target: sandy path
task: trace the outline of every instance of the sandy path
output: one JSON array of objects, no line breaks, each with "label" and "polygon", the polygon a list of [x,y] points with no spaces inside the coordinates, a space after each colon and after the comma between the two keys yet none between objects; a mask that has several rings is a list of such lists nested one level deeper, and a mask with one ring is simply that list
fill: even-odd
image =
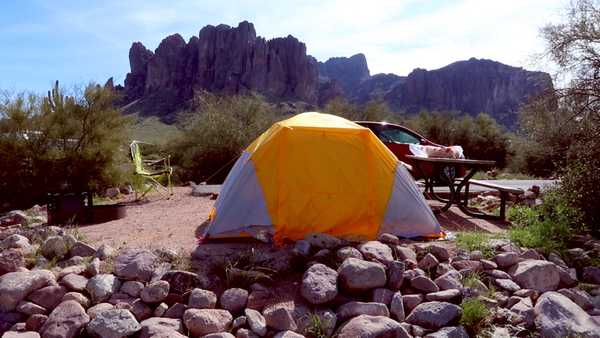
[{"label": "sandy path", "polygon": [[78,231],[86,236],[88,240],[97,245],[107,244],[116,248],[123,247],[168,248],[180,251],[192,251],[196,246],[195,230],[198,226],[205,221],[214,201],[206,197],[194,197],[189,194],[191,190],[189,187],[175,187],[173,196],[168,200],[156,194],[149,195],[148,201],[140,203],[131,203],[133,196],[129,196],[123,201],[129,203],[126,218],[100,224],[81,226]]}]

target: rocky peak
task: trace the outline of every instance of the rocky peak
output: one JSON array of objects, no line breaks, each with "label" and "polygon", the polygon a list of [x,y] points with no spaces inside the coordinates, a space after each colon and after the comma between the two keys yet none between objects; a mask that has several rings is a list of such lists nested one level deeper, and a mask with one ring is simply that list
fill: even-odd
[{"label": "rocky peak", "polygon": [[321,80],[334,80],[339,82],[344,91],[348,95],[355,91],[360,84],[370,78],[370,74],[365,55],[361,53],[348,57],[334,57],[329,59],[325,62],[319,62],[319,73]]}]

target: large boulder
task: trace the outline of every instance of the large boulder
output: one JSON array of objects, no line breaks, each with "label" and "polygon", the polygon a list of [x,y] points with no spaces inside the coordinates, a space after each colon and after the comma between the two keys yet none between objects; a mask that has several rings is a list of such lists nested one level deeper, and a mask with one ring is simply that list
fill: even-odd
[{"label": "large boulder", "polygon": [[191,291],[189,296],[188,305],[189,307],[203,309],[208,309],[215,308],[217,301],[217,297],[215,293],[209,290],[200,289],[196,288]]},{"label": "large boulder", "polygon": [[513,280],[523,288],[536,290],[542,292],[556,290],[560,281],[560,268],[551,262],[542,260],[527,260],[518,263],[510,269],[509,273],[513,278]]},{"label": "large boulder", "polygon": [[163,275],[161,279],[169,282],[170,286],[170,293],[183,294],[195,288],[205,288],[208,286],[208,282],[205,278],[201,278],[200,275],[191,272],[179,270],[170,270]]},{"label": "large boulder", "polygon": [[86,313],[84,308],[80,304],[72,300],[61,302],[52,312],[41,328],[40,331],[41,336],[45,338],[70,338],[79,337],[82,330],[86,324],[90,321],[90,317]]},{"label": "large boulder", "polygon": [[100,274],[90,278],[86,286],[86,289],[94,302],[101,302],[107,300],[115,293],[119,290],[121,284],[119,280],[114,275],[110,274]]},{"label": "large boulder", "polygon": [[224,291],[220,298],[220,303],[222,308],[229,311],[233,314],[237,314],[241,312],[245,307],[247,303],[248,297],[248,291],[244,289],[238,288],[231,288]]},{"label": "large boulder", "polygon": [[386,273],[384,267],[378,263],[365,261],[353,258],[347,258],[342,264],[338,270],[338,276],[341,287],[350,292],[361,292],[375,288],[381,287],[385,285],[387,280]]},{"label": "large boulder", "polygon": [[47,309],[52,309],[58,305],[67,291],[63,286],[51,285],[37,290],[28,295],[27,299]]},{"label": "large boulder", "polygon": [[535,324],[542,338],[543,337],[600,337],[600,324],[596,321],[575,303],[565,296],[557,292],[546,292],[540,296],[534,308],[535,318]]},{"label": "large boulder", "polygon": [[43,256],[49,259],[61,259],[67,255],[69,251],[67,240],[62,236],[51,236],[46,239],[41,246],[41,252]]},{"label": "large boulder", "polygon": [[6,273],[11,272],[15,272],[20,268],[25,266],[25,261],[24,256],[22,251],[17,249],[12,248],[0,251],[0,276]]},{"label": "large boulder", "polygon": [[22,235],[17,234],[13,234],[9,236],[0,241],[0,251],[11,249],[17,249],[26,255],[27,254],[33,253],[33,249],[28,238]]},{"label": "large boulder", "polygon": [[343,304],[339,307],[336,314],[337,318],[341,323],[353,317],[363,314],[374,316],[382,316],[389,317],[389,311],[386,305],[381,303],[367,302],[358,302],[354,301]]},{"label": "large boulder", "polygon": [[215,309],[189,309],[185,311],[183,318],[184,324],[193,336],[199,336],[226,331],[233,321],[232,315],[227,310]]},{"label": "large boulder", "polygon": [[87,330],[90,334],[102,337],[103,338],[117,338],[126,337],[132,335],[141,329],[141,326],[130,311],[123,309],[112,309],[100,313],[87,324]]},{"label": "large boulder", "polygon": [[144,302],[149,303],[159,303],[166,299],[169,293],[170,286],[168,282],[163,280],[161,280],[149,284],[140,292],[140,297]]},{"label": "large boulder", "polygon": [[364,338],[376,338],[391,337],[406,338],[411,337],[405,329],[396,321],[388,317],[382,316],[360,315],[344,323],[337,331],[336,337],[341,338],[353,338],[357,337]]},{"label": "large boulder", "polygon": [[73,273],[72,273],[65,275],[60,282],[70,290],[79,292],[84,291],[88,282],[87,278],[81,275]]},{"label": "large boulder", "polygon": [[260,336],[264,336],[267,332],[266,320],[263,315],[259,312],[255,310],[247,308],[244,312],[248,325],[253,332]]},{"label": "large boulder", "polygon": [[126,249],[118,253],[120,254],[114,258],[114,271],[117,276],[123,279],[128,280],[150,281],[152,277],[153,273],[159,262],[159,258],[149,250],[137,249]]},{"label": "large boulder", "polygon": [[0,276],[0,312],[8,312],[14,310],[19,302],[27,297],[32,292],[45,286],[57,284],[56,282],[54,274],[47,270],[32,270],[34,271],[12,272]]},{"label": "large boulder", "polygon": [[369,241],[362,244],[358,247],[364,258],[368,260],[372,260],[387,264],[388,263],[393,261],[394,259],[391,248],[389,246],[378,241]]},{"label": "large boulder", "polygon": [[301,292],[302,296],[312,304],[322,304],[332,300],[337,296],[337,281],[338,273],[332,269],[323,264],[314,264],[305,272],[302,281]]},{"label": "large boulder", "polygon": [[458,320],[460,317],[462,312],[460,306],[446,302],[431,301],[431,302],[421,303],[415,307],[406,319],[407,322],[414,325],[418,325],[430,329],[438,329],[442,327],[447,326]]},{"label": "large boulder", "polygon": [[153,317],[145,320],[140,323],[141,327],[140,338],[180,338],[187,337],[183,335],[185,328],[181,320],[180,319],[166,318]]}]

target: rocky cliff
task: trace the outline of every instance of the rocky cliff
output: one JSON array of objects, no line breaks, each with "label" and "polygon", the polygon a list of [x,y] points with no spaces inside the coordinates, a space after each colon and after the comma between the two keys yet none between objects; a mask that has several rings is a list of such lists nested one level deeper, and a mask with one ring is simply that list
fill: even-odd
[{"label": "rocky cliff", "polygon": [[343,96],[352,102],[363,103],[373,99],[384,99],[393,110],[413,113],[422,110],[452,110],[472,114],[487,112],[508,126],[515,125],[517,108],[531,98],[553,87],[548,73],[533,72],[484,59],[472,59],[457,62],[436,70],[415,69],[406,77],[390,74],[378,74],[371,76],[365,55],[359,54],[349,57],[335,57],[323,62],[318,62],[306,52],[306,45],[290,35],[270,40],[257,36],[253,24],[243,21],[236,28],[225,25],[207,26],[186,42],[179,34],[167,36],[153,52],[139,42],[133,43],[129,52],[130,69],[123,86],[123,104],[129,112],[139,112],[143,115],[159,115],[165,122],[173,121],[175,111],[185,107],[196,91],[203,90],[226,94],[260,93],[272,101],[301,101],[313,106],[323,105],[336,96]]}]

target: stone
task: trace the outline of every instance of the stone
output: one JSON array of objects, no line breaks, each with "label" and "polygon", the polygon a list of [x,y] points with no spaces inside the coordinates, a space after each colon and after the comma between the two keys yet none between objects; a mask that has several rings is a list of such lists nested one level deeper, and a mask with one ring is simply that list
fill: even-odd
[{"label": "stone", "polygon": [[517,253],[513,252],[507,252],[498,254],[494,257],[494,261],[497,263],[498,267],[505,269],[513,265],[518,263],[519,259],[519,255]]},{"label": "stone", "polygon": [[99,303],[89,308],[87,311],[88,316],[92,319],[94,318],[100,313],[104,311],[113,309],[114,307],[115,306],[109,303]]},{"label": "stone", "polygon": [[[108,301],[110,303],[114,305],[118,305],[121,304],[121,306],[127,305],[131,305],[134,301],[136,299],[124,293],[118,292],[113,294],[112,294]],[[122,307],[128,309],[130,308],[128,307]]]},{"label": "stone", "polygon": [[168,305],[165,303],[160,303],[155,309],[153,313],[153,316],[156,317],[163,317],[166,312],[168,309]]},{"label": "stone", "polygon": [[481,260],[485,257],[483,257],[483,253],[479,250],[474,250],[476,251],[472,251],[469,255],[469,259],[472,260]]},{"label": "stone", "polygon": [[40,338],[40,337],[39,333],[31,331],[20,332],[12,331],[7,331],[6,333],[2,335],[2,338]]},{"label": "stone", "polygon": [[343,241],[338,238],[327,234],[321,233],[310,233],[305,236],[305,240],[312,246],[319,249],[335,249],[343,245]]},{"label": "stone", "polygon": [[179,270],[170,270],[163,275],[161,279],[169,282],[170,286],[170,293],[183,294],[195,288],[204,288],[208,287],[208,282],[205,278],[201,278],[200,275],[191,272]]},{"label": "stone", "polygon": [[68,254],[69,249],[66,241],[63,236],[51,236],[46,239],[40,247],[42,255],[47,258],[51,259],[55,258],[60,260]]},{"label": "stone", "polygon": [[25,324],[26,324],[26,330],[35,331],[39,331],[45,322],[48,318],[49,317],[43,314],[32,314],[27,320]]},{"label": "stone", "polygon": [[404,279],[405,264],[400,261],[392,261],[388,266],[389,274],[388,283],[388,287],[393,290],[399,290],[402,286]]},{"label": "stone", "polygon": [[432,244],[427,248],[429,252],[435,256],[439,262],[443,262],[448,261],[450,257],[450,253],[447,248],[441,245],[436,244]]},{"label": "stone", "polygon": [[533,249],[527,249],[527,250],[520,254],[520,258],[527,260],[531,259],[536,260],[543,260],[544,258],[537,250]]},{"label": "stone", "polygon": [[180,338],[187,337],[183,335],[185,328],[181,320],[180,319],[162,318],[153,317],[147,319],[140,322],[141,328],[140,334],[140,338]]},{"label": "stone", "polygon": [[15,312],[0,312],[0,332],[3,332],[2,333],[6,331],[12,330],[14,325],[18,325],[23,319],[23,314]]},{"label": "stone", "polygon": [[214,333],[203,336],[202,338],[234,338],[236,337],[232,334],[228,332],[222,332],[218,333]]},{"label": "stone", "polygon": [[559,293],[565,296],[575,303],[585,311],[593,310],[594,306],[592,297],[585,291],[578,288],[570,288],[568,289],[562,289],[558,290]]},{"label": "stone", "polygon": [[559,272],[559,267],[552,263],[547,261],[537,260],[528,260],[517,263],[509,272],[513,278],[513,281],[523,288],[533,289],[542,292],[556,290],[559,284],[560,279]]},{"label": "stone", "polygon": [[97,250],[95,256],[101,260],[106,260],[115,256],[117,252],[116,251],[115,249],[110,246],[106,244],[102,244]]},{"label": "stone", "polygon": [[266,320],[261,313],[257,311],[252,309],[246,308],[244,311],[245,317],[246,315],[247,322],[251,330],[259,336],[264,336],[267,332]]},{"label": "stone", "polygon": [[432,280],[427,277],[423,276],[418,276],[411,279],[410,282],[411,287],[412,287],[417,290],[422,291],[426,293],[430,293],[439,291],[439,288]]},{"label": "stone", "polygon": [[137,299],[132,302],[130,311],[135,317],[138,321],[142,321],[149,318],[153,316],[153,310],[146,304],[140,299]]},{"label": "stone", "polygon": [[405,312],[403,299],[402,295],[400,291],[399,291],[395,293],[394,293],[391,301],[389,306],[391,314],[395,317],[394,318],[400,322],[403,322],[405,318]]},{"label": "stone", "polygon": [[315,264],[305,271],[302,279],[301,292],[302,296],[312,304],[321,304],[326,303],[334,299],[337,294],[337,283],[338,273],[334,270],[322,264]]},{"label": "stone", "polygon": [[565,337],[570,336],[597,337],[600,331],[600,324],[596,321],[582,309],[568,298],[557,292],[546,292],[540,296],[534,308],[535,318],[535,324],[539,332],[542,337]]},{"label": "stone", "polygon": [[96,249],[91,246],[90,245],[80,241],[77,241],[70,250],[69,253],[70,257],[78,256],[83,257],[87,257],[94,256],[96,253]]},{"label": "stone", "polygon": [[236,338],[258,338],[259,336],[253,332],[245,328],[241,328],[237,330],[236,334]]},{"label": "stone", "polygon": [[426,328],[435,330],[453,323],[460,318],[462,311],[459,306],[446,302],[441,302],[433,301],[431,302],[421,303],[415,307],[406,319],[407,322],[414,325],[418,325]]},{"label": "stone", "polygon": [[364,314],[374,316],[382,316],[389,317],[389,311],[385,304],[368,302],[360,302],[354,301],[343,304],[339,307],[336,313],[337,318],[341,323],[351,318]]},{"label": "stone", "polygon": [[114,262],[114,272],[119,277],[126,280],[136,280],[144,282],[150,281],[155,268],[158,266],[159,261],[158,257],[148,250],[140,249],[125,249],[120,252],[118,256],[115,257]]},{"label": "stone", "polygon": [[82,294],[78,292],[67,292],[62,298],[61,302],[63,302],[69,300],[73,300],[79,303],[82,307],[87,308],[88,308],[90,304],[90,300],[85,296]]},{"label": "stone", "polygon": [[188,302],[188,306],[192,308],[205,309],[210,309],[215,308],[217,301],[217,297],[215,293],[211,291],[196,288],[191,291]]},{"label": "stone", "polygon": [[372,301],[377,303],[381,303],[387,305],[389,305],[395,293],[395,292],[385,288],[377,288],[372,291]]},{"label": "stone", "polygon": [[306,337],[302,335],[290,330],[285,330],[287,331],[283,331],[279,332],[272,337],[274,338],[302,338]]},{"label": "stone", "polygon": [[564,269],[559,267],[559,287],[568,288],[577,286],[579,282],[577,278],[577,272],[575,268]]},{"label": "stone", "polygon": [[88,282],[88,280],[86,277],[76,274],[71,273],[66,275],[62,278],[61,283],[63,285],[68,289],[72,291],[75,291],[80,292],[85,290]]},{"label": "stone", "polygon": [[16,272],[20,268],[25,267],[25,259],[22,251],[18,249],[10,248],[12,249],[5,249],[0,252],[0,275],[2,275],[11,272]]},{"label": "stone", "polygon": [[461,277],[458,272],[454,270],[455,271],[450,271],[436,278],[434,282],[441,290],[456,289],[461,289],[463,286],[461,282]]},{"label": "stone", "polygon": [[343,247],[337,250],[336,252],[336,256],[337,260],[342,262],[348,258],[354,258],[358,259],[363,260],[363,257],[359,250],[353,247]]},{"label": "stone", "polygon": [[29,223],[29,219],[26,213],[20,210],[12,210],[5,215],[1,218],[0,219],[0,226],[7,226],[19,224],[22,226],[27,226]]},{"label": "stone", "polygon": [[587,283],[598,284],[600,284],[600,269],[599,267],[591,266],[587,266],[583,268],[583,271],[582,280]]},{"label": "stone", "polygon": [[122,309],[112,309],[100,313],[87,324],[87,330],[90,334],[108,338],[115,338],[126,337],[132,335],[142,329],[139,323],[130,311]]},{"label": "stone", "polygon": [[265,319],[267,326],[272,328],[276,330],[297,330],[297,325],[296,321],[294,317],[295,309],[295,305],[293,301],[283,302],[270,305],[266,307],[263,311],[263,315]]},{"label": "stone", "polygon": [[417,256],[415,252],[411,249],[407,247],[403,246],[396,246],[395,249],[396,254],[399,260],[403,261],[408,260],[415,261],[417,260]]},{"label": "stone", "polygon": [[91,261],[87,266],[85,271],[87,275],[92,277],[95,276],[101,272],[101,262],[99,258],[95,257]]},{"label": "stone", "polygon": [[223,309],[227,310],[233,314],[237,314],[241,312],[245,307],[247,303],[248,297],[248,291],[244,289],[238,288],[231,288],[224,291],[220,298],[220,304]]},{"label": "stone", "polygon": [[341,338],[356,338],[354,337],[368,338],[391,337],[406,338],[410,337],[407,331],[396,321],[390,318],[383,316],[360,315],[351,319],[340,327],[336,333],[336,337]]},{"label": "stone", "polygon": [[305,240],[298,240],[297,242],[296,240],[294,247],[294,251],[298,254],[302,256],[307,257],[310,255],[311,251],[311,246],[309,242]]},{"label": "stone", "polygon": [[70,300],[61,303],[51,312],[48,318],[41,327],[40,332],[41,336],[45,338],[59,337],[62,338],[71,338],[78,337],[85,326],[90,320],[83,307],[75,301]]},{"label": "stone", "polygon": [[170,286],[168,282],[163,280],[161,280],[149,284],[141,290],[140,297],[144,302],[152,304],[153,303],[159,303],[166,299],[169,293],[169,288]]},{"label": "stone", "polygon": [[17,306],[16,309],[17,312],[22,313],[26,315],[43,314],[47,314],[47,309],[39,305],[32,302],[26,301],[20,301]]},{"label": "stone", "polygon": [[511,276],[507,273],[501,270],[488,270],[484,272],[486,273],[485,274],[493,278],[494,279],[511,279]]},{"label": "stone", "polygon": [[396,236],[392,234],[388,233],[383,233],[379,236],[378,241],[380,242],[391,245],[399,245],[400,243],[400,239]]},{"label": "stone", "polygon": [[1,276],[0,277],[0,312],[6,312],[13,311],[19,302],[24,299],[32,292],[45,286],[57,284],[53,273],[47,270],[33,270],[31,271],[20,271],[7,273]]},{"label": "stone", "polygon": [[404,308],[405,309],[405,313],[409,313],[417,306],[423,302],[425,298],[422,294],[411,294],[409,295],[402,295],[402,299]]},{"label": "stone", "polygon": [[138,281],[125,281],[122,285],[120,289],[120,292],[127,294],[132,297],[137,298],[139,297],[141,292],[144,288],[144,284]]},{"label": "stone", "polygon": [[358,248],[364,258],[368,260],[380,262],[386,264],[394,261],[394,259],[391,248],[389,246],[378,241],[368,241],[358,246]]},{"label": "stone", "polygon": [[493,281],[497,286],[504,290],[511,292],[513,292],[517,291],[521,289],[517,284],[510,279],[497,279]]},{"label": "stone", "polygon": [[183,321],[186,327],[193,336],[199,336],[226,331],[228,327],[232,324],[233,318],[231,314],[227,310],[215,309],[189,309],[184,312]]},{"label": "stone", "polygon": [[92,301],[96,303],[101,302],[108,300],[111,296],[119,290],[121,285],[120,281],[114,275],[110,274],[99,274],[89,279],[86,288],[91,297]]},{"label": "stone", "polygon": [[467,270],[467,269],[473,272],[479,272],[483,271],[483,267],[481,262],[479,261],[469,260],[465,259],[465,260],[456,261],[452,260],[452,265],[455,269],[460,270]]},{"label": "stone", "polygon": [[117,187],[110,187],[105,190],[105,192],[104,196],[110,199],[112,199],[117,198],[120,193],[120,189]]},{"label": "stone", "polygon": [[438,301],[453,302],[460,299],[461,297],[461,291],[457,289],[447,289],[449,290],[440,291],[432,293],[430,293],[425,296],[426,300],[431,301]]},{"label": "stone", "polygon": [[[445,327],[435,332],[425,335],[425,338],[469,338],[469,335],[466,330],[463,326],[451,326],[449,327]],[[500,337],[492,336],[495,338],[499,338]]]},{"label": "stone", "polygon": [[535,316],[532,302],[530,298],[523,298],[515,304],[510,308],[511,311],[519,315],[523,318],[525,327],[533,328]]},{"label": "stone", "polygon": [[342,264],[338,270],[339,282],[341,287],[350,292],[363,292],[375,288],[384,286],[386,283],[386,273],[384,267],[378,263],[365,261],[353,258],[347,258]]},{"label": "stone", "polygon": [[424,270],[428,270],[436,267],[439,263],[438,259],[433,255],[431,253],[427,253],[418,263],[419,268]]},{"label": "stone", "polygon": [[498,265],[494,262],[490,260],[485,259],[481,259],[478,261],[480,261],[484,270],[494,270],[498,268]]},{"label": "stone", "polygon": [[175,303],[165,312],[164,317],[171,318],[182,318],[184,313],[187,309],[187,305],[179,303]]}]

